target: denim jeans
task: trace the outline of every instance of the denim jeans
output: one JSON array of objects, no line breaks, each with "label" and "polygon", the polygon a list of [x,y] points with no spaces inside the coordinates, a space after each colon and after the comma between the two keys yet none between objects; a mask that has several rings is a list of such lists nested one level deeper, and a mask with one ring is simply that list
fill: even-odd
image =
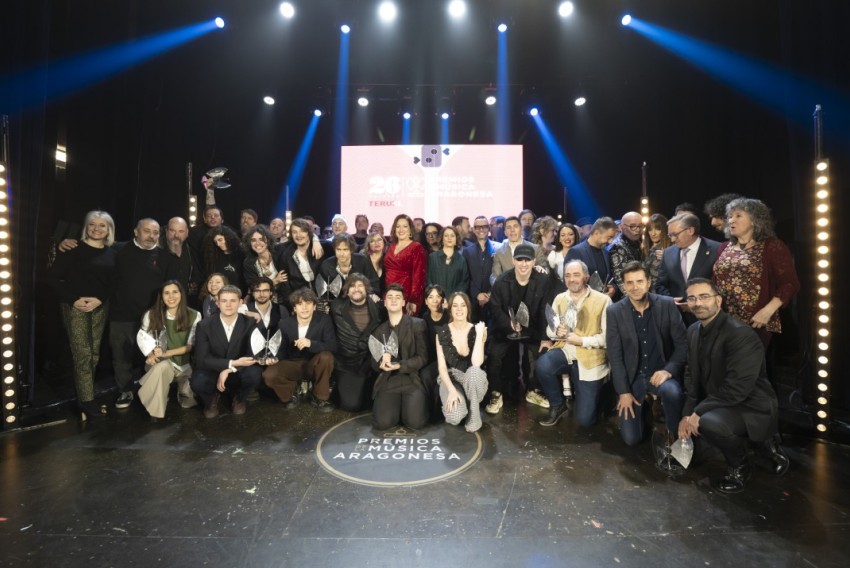
[{"label": "denim jeans", "polygon": [[574,410],[577,421],[582,427],[588,427],[596,423],[599,413],[600,397],[605,380],[587,381],[579,380],[578,362],[568,363],[565,355],[562,349],[551,349],[538,358],[536,368],[536,375],[550,403],[550,407],[558,406],[564,403],[563,390],[561,375],[565,373],[569,374],[573,393],[575,398]]},{"label": "denim jeans", "polygon": [[634,405],[635,418],[619,416],[619,421],[621,436],[627,445],[634,446],[643,440],[648,422],[651,416],[648,394],[656,395],[661,401],[667,427],[672,436],[676,437],[684,401],[684,394],[680,384],[673,376],[657,387],[650,384],[649,379],[639,375],[632,385],[632,395],[643,404]]}]

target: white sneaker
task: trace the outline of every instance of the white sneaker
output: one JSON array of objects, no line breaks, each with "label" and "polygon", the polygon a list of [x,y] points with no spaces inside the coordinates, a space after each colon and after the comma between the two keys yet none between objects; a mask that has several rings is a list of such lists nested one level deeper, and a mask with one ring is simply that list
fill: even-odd
[{"label": "white sneaker", "polygon": [[498,414],[501,410],[503,406],[503,398],[501,394],[497,391],[493,391],[491,395],[491,400],[489,404],[485,407],[485,411],[489,414]]},{"label": "white sneaker", "polygon": [[548,399],[543,395],[539,392],[535,390],[527,391],[526,398],[526,402],[534,404],[544,408],[549,408],[550,406]]}]

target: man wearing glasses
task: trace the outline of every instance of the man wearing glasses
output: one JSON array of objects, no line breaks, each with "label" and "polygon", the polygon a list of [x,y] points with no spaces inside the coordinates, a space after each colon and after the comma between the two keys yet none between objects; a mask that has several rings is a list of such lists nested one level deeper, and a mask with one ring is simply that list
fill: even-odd
[{"label": "man wearing glasses", "polygon": [[736,493],[742,491],[752,474],[748,453],[749,442],[759,444],[774,474],[782,475],[788,470],[789,460],[775,439],[778,429],[778,401],[767,376],[763,344],[753,329],[721,311],[722,298],[715,285],[707,278],[689,279],[686,301],[698,322],[688,329],[688,367],[685,373],[685,402],[678,432],[680,438],[700,437],[721,451],[727,461],[727,473],[714,484],[723,493]]},{"label": "man wearing glasses", "polygon": [[612,271],[614,275],[616,285],[621,296],[626,293],[622,277],[622,269],[631,261],[644,261],[640,245],[643,231],[642,217],[639,213],[632,211],[623,215],[620,225],[621,232],[610,245],[609,250]]},{"label": "man wearing glasses", "polygon": [[720,243],[700,236],[700,219],[695,214],[682,214],[674,217],[668,221],[668,235],[673,245],[665,249],[659,269],[658,280],[655,284],[655,292],[661,295],[673,297],[679,306],[686,326],[693,324],[697,320],[688,310],[684,301],[686,282],[692,278],[711,278]]},{"label": "man wearing glasses", "polygon": [[470,283],[469,296],[473,303],[473,317],[475,322],[483,321],[490,322],[489,305],[491,287],[490,278],[492,271],[493,259],[497,246],[495,242],[489,239],[490,226],[486,217],[478,215],[473,222],[473,231],[476,241],[468,246],[464,247],[461,253],[467,263],[470,276]]}]

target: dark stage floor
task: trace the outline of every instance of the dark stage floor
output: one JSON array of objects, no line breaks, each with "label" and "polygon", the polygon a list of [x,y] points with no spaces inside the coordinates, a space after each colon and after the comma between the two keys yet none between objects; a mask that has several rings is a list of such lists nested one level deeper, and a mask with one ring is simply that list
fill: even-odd
[{"label": "dark stage floor", "polygon": [[[675,481],[667,478],[651,463],[649,443],[630,450],[621,443],[614,420],[582,431],[569,419],[550,429],[535,423],[546,411],[529,405],[508,406],[499,417],[485,417],[478,460],[456,476],[429,484],[410,487],[376,487],[353,483],[328,473],[318,462],[316,448],[325,432],[351,416],[338,410],[322,416],[306,404],[289,413],[265,395],[242,418],[225,413],[216,420],[204,420],[199,409],[182,410],[172,403],[166,420],[152,424],[137,401],[128,411],[113,411],[103,423],[81,426],[66,408],[57,411],[66,423],[1,435],[0,565],[81,567],[182,566],[260,567],[275,566],[517,566],[540,567],[581,566],[771,566],[850,566],[850,447],[786,435],[785,443],[794,465],[785,477],[777,478],[760,469],[745,493],[731,497],[712,491],[707,480],[724,470],[721,459],[710,459]],[[416,436],[441,437],[450,447],[459,434],[443,424]]]}]

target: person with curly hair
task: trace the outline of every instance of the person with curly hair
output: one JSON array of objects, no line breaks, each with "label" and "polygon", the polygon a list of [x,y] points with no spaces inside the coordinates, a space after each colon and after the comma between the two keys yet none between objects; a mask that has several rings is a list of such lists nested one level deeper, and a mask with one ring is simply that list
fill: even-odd
[{"label": "person with curly hair", "polygon": [[244,256],[240,240],[236,233],[228,227],[222,225],[209,230],[203,241],[202,248],[205,271],[207,274],[218,273],[224,274],[227,278],[229,283],[243,290],[245,289],[243,276]]}]

